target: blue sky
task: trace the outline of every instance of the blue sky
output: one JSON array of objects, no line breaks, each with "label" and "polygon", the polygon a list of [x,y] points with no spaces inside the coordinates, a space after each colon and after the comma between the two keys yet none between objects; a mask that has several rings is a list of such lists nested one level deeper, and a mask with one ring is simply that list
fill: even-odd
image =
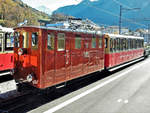
[{"label": "blue sky", "polygon": [[57,8],[69,5],[72,5],[80,3],[82,0],[22,0],[23,2],[32,7],[35,8],[39,6],[44,6],[48,8],[52,11],[56,10]]}]

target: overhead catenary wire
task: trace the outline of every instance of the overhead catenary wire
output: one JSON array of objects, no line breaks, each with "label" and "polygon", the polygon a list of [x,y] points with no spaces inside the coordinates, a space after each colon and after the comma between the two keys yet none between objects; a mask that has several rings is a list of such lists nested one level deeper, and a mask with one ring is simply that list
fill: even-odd
[{"label": "overhead catenary wire", "polygon": [[[117,4],[121,6],[128,10],[129,9],[130,10],[131,9],[132,10],[133,8],[130,7],[120,2],[118,0],[111,0],[114,1]],[[141,21],[141,19],[138,19],[136,18],[136,19],[129,19],[135,22],[136,21],[137,22],[140,20]],[[139,12],[139,14],[141,15],[141,17],[144,17],[144,15],[142,13],[140,13],[140,10],[138,12]],[[144,8],[146,5],[143,7]],[[137,8],[137,9],[139,9]],[[144,20],[142,19],[142,20]],[[134,10],[133,11],[134,11]],[[137,11],[137,10],[136,10]],[[145,19],[145,18],[144,19]],[[147,18],[146,18],[147,19]],[[149,19],[149,18],[148,19]],[[138,21],[137,21],[138,20]]]},{"label": "overhead catenary wire", "polygon": [[[89,2],[85,2],[87,3],[82,3],[85,5],[89,7],[95,8],[95,9],[106,13],[111,15],[115,17],[118,17],[119,19],[119,15],[113,13],[105,9],[99,8],[90,4]],[[122,19],[127,21],[133,24],[138,25],[145,27],[147,26],[144,24],[138,23],[133,20],[125,18],[126,17],[122,17]],[[77,1],[78,0],[76,0],[76,1]]]},{"label": "overhead catenary wire", "polygon": [[117,4],[129,9],[130,9],[132,8],[122,3],[117,0],[111,0],[113,1]]}]

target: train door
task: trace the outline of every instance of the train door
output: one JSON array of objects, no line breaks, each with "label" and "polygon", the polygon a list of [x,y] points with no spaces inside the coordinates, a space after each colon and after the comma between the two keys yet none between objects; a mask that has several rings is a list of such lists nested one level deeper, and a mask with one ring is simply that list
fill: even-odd
[{"label": "train door", "polygon": [[82,56],[83,58],[82,53],[82,47],[83,49],[82,45],[82,41],[83,37],[81,35],[77,34],[73,35],[75,36],[71,36],[75,38],[72,38],[71,43],[71,77],[73,78],[78,76],[82,74],[83,72],[83,61],[81,60],[83,60]]},{"label": "train door", "polygon": [[104,42],[105,54],[104,65],[105,63],[105,68],[108,68],[110,64],[110,39],[108,35],[104,35],[103,38],[104,36]]},{"label": "train door", "polygon": [[65,61],[66,59],[65,63],[67,64],[65,64],[66,68],[66,79],[69,79],[71,76],[70,77],[71,73],[71,37],[70,39],[67,35],[65,42],[65,52],[66,50],[65,57]]},{"label": "train door", "polygon": [[55,70],[55,51],[54,53],[55,49],[55,45],[54,47],[55,43],[55,36],[53,32],[49,32],[44,34],[47,35],[44,37],[46,37],[45,52],[45,57],[44,62],[45,60],[44,76],[45,86],[49,86],[54,83],[54,78],[55,72],[54,74]]},{"label": "train door", "polygon": [[84,66],[84,71],[83,69],[84,73],[88,73],[89,71],[89,65],[90,61],[89,63],[90,59],[90,50],[89,50],[91,45],[90,44],[90,38],[85,37],[84,40],[84,51],[83,56],[84,62],[83,60]]},{"label": "train door", "polygon": [[3,56],[4,54],[4,60],[3,58],[4,64],[4,68],[7,69],[13,69],[14,65],[13,64],[13,36],[12,35],[14,34],[10,33],[5,33],[4,44],[3,46],[4,52]]},{"label": "train door", "polygon": [[114,66],[115,64],[115,38],[113,37],[114,38],[110,37],[110,42],[112,45],[112,51],[110,55],[110,62],[111,66]]},{"label": "train door", "polygon": [[98,69],[98,65],[97,60],[99,56],[98,55],[97,46],[96,42],[97,40],[96,35],[92,35],[89,37],[91,46],[89,47],[91,47],[89,51],[90,55],[89,62],[89,71],[91,72],[96,70],[97,67]]},{"label": "train door", "polygon": [[55,83],[59,83],[64,81],[68,79],[69,79],[69,75],[70,71],[69,67],[70,63],[70,42],[69,37],[68,37],[63,33],[58,33],[57,35],[56,44],[57,42],[56,46],[57,46],[55,57]]}]

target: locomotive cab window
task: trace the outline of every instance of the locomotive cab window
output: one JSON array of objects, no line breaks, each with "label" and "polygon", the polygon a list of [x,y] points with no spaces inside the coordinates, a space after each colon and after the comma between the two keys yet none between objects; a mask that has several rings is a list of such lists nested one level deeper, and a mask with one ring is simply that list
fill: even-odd
[{"label": "locomotive cab window", "polygon": [[64,51],[65,49],[65,34],[61,33],[58,34],[58,38],[57,45],[58,51]]},{"label": "locomotive cab window", "polygon": [[19,47],[20,45],[20,41],[19,36],[20,38],[20,33],[19,32],[15,32],[14,35],[14,45],[15,47]]},{"label": "locomotive cab window", "polygon": [[5,49],[8,50],[13,50],[13,43],[14,41],[13,34],[9,33],[4,34],[6,35],[5,38],[6,36],[5,41]]},{"label": "locomotive cab window", "polygon": [[23,32],[23,48],[28,48],[29,44],[29,33],[27,32]]},{"label": "locomotive cab window", "polygon": [[32,33],[32,47],[33,49],[37,49],[38,47],[38,33],[36,32],[37,33]]},{"label": "locomotive cab window", "polygon": [[48,50],[54,50],[54,35],[52,34],[48,34],[47,37],[47,46]]}]

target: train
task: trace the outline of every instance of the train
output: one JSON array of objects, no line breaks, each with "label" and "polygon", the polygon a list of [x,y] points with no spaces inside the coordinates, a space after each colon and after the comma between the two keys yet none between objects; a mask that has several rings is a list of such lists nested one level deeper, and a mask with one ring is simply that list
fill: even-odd
[{"label": "train", "polygon": [[13,28],[8,28],[0,26],[0,76],[6,75],[7,74],[11,74],[11,75],[13,74],[14,64],[14,59],[13,48],[14,44],[13,40],[14,40],[13,36],[13,32],[14,32]]},{"label": "train", "polygon": [[115,67],[142,57],[143,57],[144,53],[144,37],[129,36],[114,34],[101,33],[97,31],[85,30],[76,29],[76,30],[62,28],[58,28],[42,26],[21,26],[14,29],[14,73],[13,78],[19,83],[27,83],[30,85],[39,89],[43,89],[78,78],[97,71],[107,70],[111,68]]}]

